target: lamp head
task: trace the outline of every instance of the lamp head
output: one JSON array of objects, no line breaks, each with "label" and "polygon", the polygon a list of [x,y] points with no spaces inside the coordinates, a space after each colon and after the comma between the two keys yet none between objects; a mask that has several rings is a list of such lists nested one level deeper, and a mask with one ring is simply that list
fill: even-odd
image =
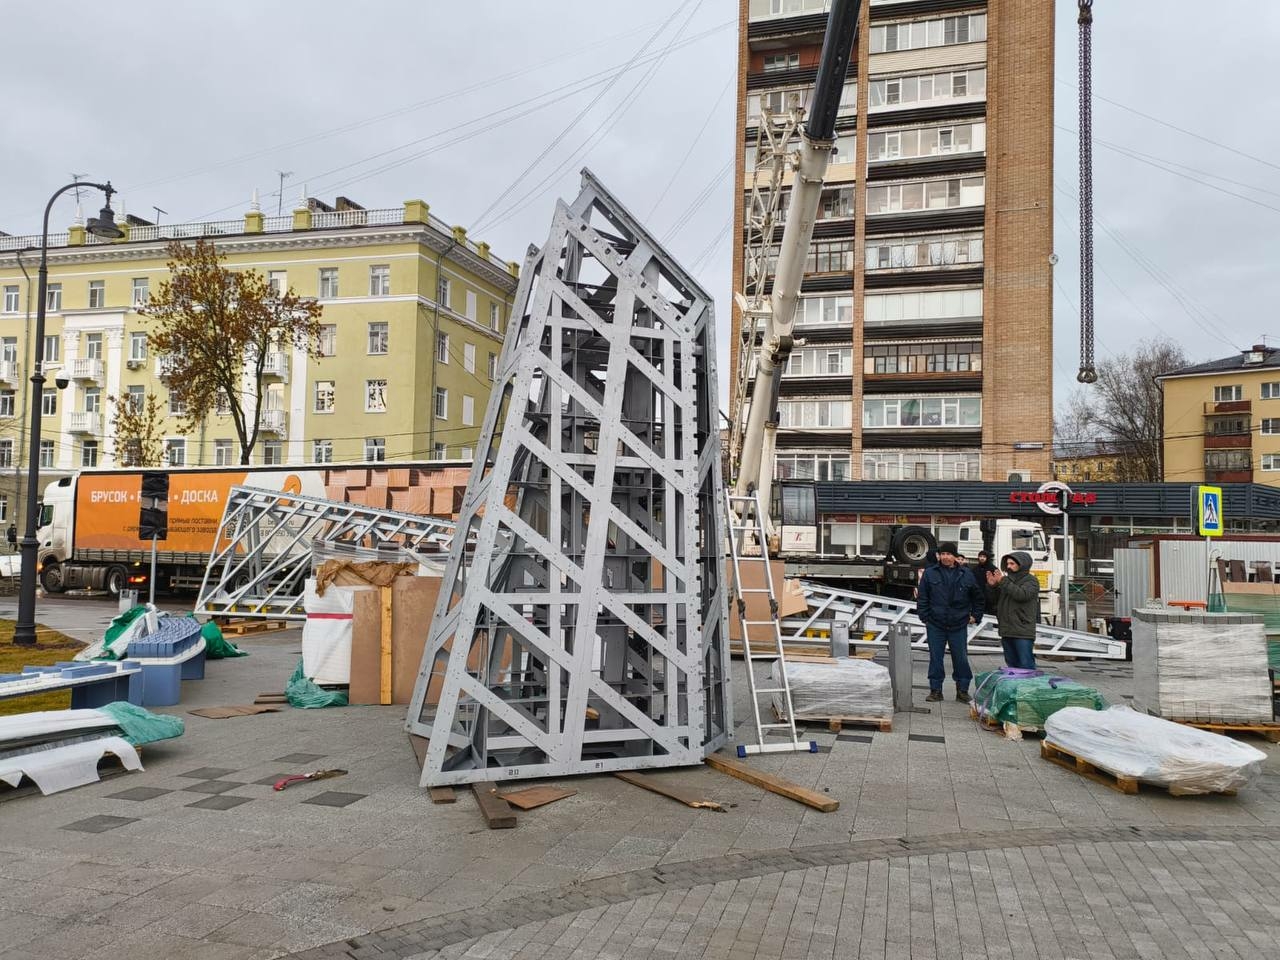
[{"label": "lamp head", "polygon": [[100,239],[111,240],[118,239],[124,236],[123,231],[116,225],[114,212],[111,208],[111,197],[114,192],[109,183],[104,188],[106,199],[98,217],[89,218],[86,227],[87,231]]}]

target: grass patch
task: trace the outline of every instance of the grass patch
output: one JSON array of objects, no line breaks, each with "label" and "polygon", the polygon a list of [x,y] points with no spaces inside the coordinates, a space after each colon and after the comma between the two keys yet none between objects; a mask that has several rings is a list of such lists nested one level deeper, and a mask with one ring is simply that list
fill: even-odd
[{"label": "grass patch", "polygon": [[[13,643],[14,621],[0,619],[0,673],[17,673],[27,665],[46,665],[71,659],[84,645],[79,641],[43,626],[37,625],[37,642],[34,647],[17,646]],[[70,705],[70,691],[63,690],[0,700],[0,716],[18,714],[33,711],[67,709]]]}]

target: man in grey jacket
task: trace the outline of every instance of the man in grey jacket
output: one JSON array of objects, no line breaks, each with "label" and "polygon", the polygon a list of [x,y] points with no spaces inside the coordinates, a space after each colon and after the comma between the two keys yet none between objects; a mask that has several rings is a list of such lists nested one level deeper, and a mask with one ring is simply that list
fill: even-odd
[{"label": "man in grey jacket", "polygon": [[1031,573],[1032,559],[1027,552],[1018,551],[1006,555],[1001,562],[1002,570],[988,571],[986,579],[994,595],[998,627],[1007,667],[1035,670],[1034,640],[1040,607],[1040,595],[1039,580]]}]

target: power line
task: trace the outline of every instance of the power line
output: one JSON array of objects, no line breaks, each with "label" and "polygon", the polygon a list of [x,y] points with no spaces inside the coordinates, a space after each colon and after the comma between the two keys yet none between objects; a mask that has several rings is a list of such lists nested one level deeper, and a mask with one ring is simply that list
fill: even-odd
[{"label": "power line", "polygon": [[730,77],[725,84],[704,120],[696,136],[691,140],[688,148],[672,173],[670,178],[646,214],[646,220],[651,219],[666,197],[701,138],[708,128],[724,97],[734,82],[734,78]]}]

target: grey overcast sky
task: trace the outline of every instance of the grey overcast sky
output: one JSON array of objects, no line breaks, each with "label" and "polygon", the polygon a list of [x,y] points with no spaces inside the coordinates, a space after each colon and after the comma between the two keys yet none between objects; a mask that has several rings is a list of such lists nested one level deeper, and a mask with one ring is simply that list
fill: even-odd
[{"label": "grey overcast sky", "polygon": [[[288,171],[283,206],[292,207],[304,182],[309,194],[329,201],[341,193],[368,207],[389,207],[415,196],[510,260],[545,237],[554,198],[575,195],[578,169],[587,164],[669,247],[716,298],[724,344],[730,297],[729,223],[732,201],[736,0],[558,0],[537,4],[498,0],[462,4],[420,0],[266,0],[195,4],[148,0],[107,3],[5,0],[0,9],[8,93],[0,118],[0,231],[36,234],[48,194],[78,173],[114,181],[130,213],[171,222],[240,217],[256,187],[264,210],[275,213],[278,171]],[[1222,356],[1279,330],[1273,318],[1280,282],[1273,260],[1280,213],[1280,87],[1270,81],[1280,29],[1280,5],[1271,0],[1232,0],[1213,15],[1191,0],[1096,0],[1095,21],[1095,173],[1099,355],[1128,351],[1140,339],[1164,333],[1180,341],[1194,360]],[[1073,386],[1078,356],[1076,3],[1057,0],[1056,391],[1059,402]],[[69,199],[54,211],[53,226],[64,230],[74,211]],[[610,74],[634,60],[633,67],[609,85]]]}]

